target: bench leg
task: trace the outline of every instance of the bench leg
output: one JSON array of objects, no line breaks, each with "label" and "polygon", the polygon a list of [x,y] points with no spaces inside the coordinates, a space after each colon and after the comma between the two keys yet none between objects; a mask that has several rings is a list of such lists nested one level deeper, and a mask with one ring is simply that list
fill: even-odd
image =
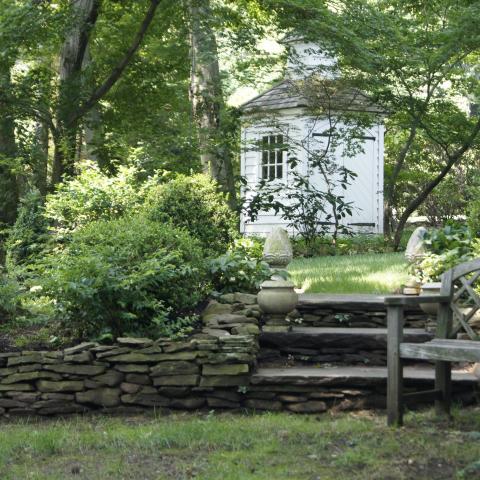
[{"label": "bench leg", "polygon": [[387,346],[387,364],[388,368],[387,391],[387,419],[388,425],[397,425],[399,426],[403,424],[403,367],[399,349],[403,334],[403,308],[396,306],[389,306],[387,314],[388,329]]},{"label": "bench leg", "polygon": [[435,371],[435,389],[440,390],[441,394],[441,398],[435,402],[436,410],[437,414],[443,414],[450,415],[451,403],[451,363],[443,361],[437,361]]}]

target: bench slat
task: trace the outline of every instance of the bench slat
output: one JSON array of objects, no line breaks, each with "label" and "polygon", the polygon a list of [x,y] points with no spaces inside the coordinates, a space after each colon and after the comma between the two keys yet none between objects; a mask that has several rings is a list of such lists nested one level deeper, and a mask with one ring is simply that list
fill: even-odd
[{"label": "bench slat", "polygon": [[450,361],[459,362],[480,362],[480,343],[478,346],[466,345],[459,345],[443,344],[433,341],[422,344],[404,343],[400,344],[400,358],[406,358],[428,360]]},{"label": "bench slat", "polygon": [[[463,345],[467,347],[470,346],[473,348],[480,348],[480,341],[473,340],[457,339],[443,339],[435,338],[430,341],[430,343],[449,345],[453,345],[453,346],[457,345],[461,346]],[[412,343],[410,342],[405,342],[408,343]]]}]

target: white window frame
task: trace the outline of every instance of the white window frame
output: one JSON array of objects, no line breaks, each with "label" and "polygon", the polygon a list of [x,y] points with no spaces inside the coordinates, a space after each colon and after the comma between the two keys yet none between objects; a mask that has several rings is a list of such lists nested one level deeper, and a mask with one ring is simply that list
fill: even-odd
[{"label": "white window frame", "polygon": [[[275,147],[266,149],[264,147],[265,143],[264,143],[267,138],[267,145],[285,145],[285,134],[269,132],[259,136],[261,148],[259,154],[259,179],[270,181],[284,181],[287,176],[287,161],[288,151],[286,147],[276,148]],[[267,177],[264,176],[264,172],[267,172]],[[272,178],[271,174],[272,170],[274,174]]]}]

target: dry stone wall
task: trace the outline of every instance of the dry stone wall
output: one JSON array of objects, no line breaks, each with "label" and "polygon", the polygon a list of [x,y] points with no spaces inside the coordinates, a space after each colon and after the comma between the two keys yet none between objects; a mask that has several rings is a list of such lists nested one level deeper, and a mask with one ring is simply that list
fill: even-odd
[{"label": "dry stone wall", "polygon": [[0,415],[44,415],[78,413],[99,409],[106,411],[136,411],[147,408],[195,409],[202,408],[238,408],[245,405],[247,386],[256,367],[260,313],[255,295],[239,294],[224,297],[229,303],[210,302],[203,314],[204,329],[181,342],[164,339],[118,338],[115,345],[102,345],[89,341],[60,351],[29,351],[0,353]]},{"label": "dry stone wall", "polygon": [[270,377],[256,373],[259,350],[261,312],[257,304],[255,295],[237,293],[224,295],[209,303],[203,314],[203,330],[184,340],[121,338],[113,345],[102,345],[89,341],[60,351],[29,351],[0,353],[0,415],[49,415],[79,413],[95,410],[125,413],[155,408],[182,409],[230,409],[283,410],[300,413],[322,412],[331,409],[346,410],[385,405],[384,384],[362,382],[353,385],[347,378],[342,381],[323,378],[314,382],[306,378],[292,383],[291,378]]}]

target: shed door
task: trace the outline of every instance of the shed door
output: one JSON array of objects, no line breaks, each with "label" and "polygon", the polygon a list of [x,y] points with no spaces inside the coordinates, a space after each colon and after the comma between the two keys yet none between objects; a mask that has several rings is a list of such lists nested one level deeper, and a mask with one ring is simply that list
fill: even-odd
[{"label": "shed door", "polygon": [[[366,136],[361,138],[363,152],[359,152],[353,157],[347,157],[343,155],[342,147],[338,147],[333,154],[338,165],[342,165],[358,175],[345,190],[339,188],[335,191],[337,195],[344,195],[346,202],[352,202],[354,208],[353,215],[344,222],[352,226],[361,227],[360,230],[372,231],[377,225],[375,202],[377,189],[375,183],[375,170],[376,160],[375,137]],[[322,146],[326,145],[327,138],[322,134],[314,134],[312,136],[311,149],[317,148],[323,150]],[[325,182],[317,168],[312,173],[313,178],[317,185],[325,185]]]}]

